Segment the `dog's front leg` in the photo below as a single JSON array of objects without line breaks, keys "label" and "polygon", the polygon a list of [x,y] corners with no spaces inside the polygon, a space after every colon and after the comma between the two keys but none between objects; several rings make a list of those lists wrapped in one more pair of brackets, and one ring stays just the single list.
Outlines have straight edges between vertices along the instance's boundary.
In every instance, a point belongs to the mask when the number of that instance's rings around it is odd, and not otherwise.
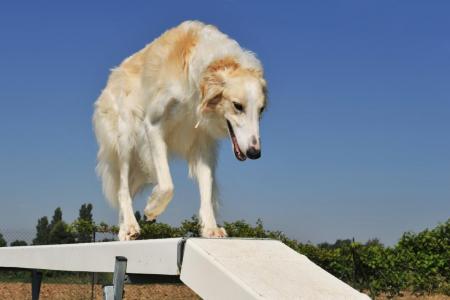
[{"label": "dog's front leg", "polygon": [[208,238],[215,237],[226,237],[227,234],[224,228],[217,226],[215,212],[217,205],[217,191],[215,180],[215,158],[211,156],[210,150],[199,156],[198,156],[193,164],[191,164],[191,168],[198,181],[201,201],[200,206],[199,216],[201,223],[201,235]]},{"label": "dog's front leg", "polygon": [[149,200],[144,210],[145,215],[149,221],[155,220],[166,208],[173,196],[173,192],[174,188],[170,172],[167,154],[167,146],[163,138],[163,134],[160,126],[152,124],[147,119],[145,122],[145,128],[151,154],[152,162],[148,162],[154,166],[154,170],[156,174],[156,185],[153,190]]}]

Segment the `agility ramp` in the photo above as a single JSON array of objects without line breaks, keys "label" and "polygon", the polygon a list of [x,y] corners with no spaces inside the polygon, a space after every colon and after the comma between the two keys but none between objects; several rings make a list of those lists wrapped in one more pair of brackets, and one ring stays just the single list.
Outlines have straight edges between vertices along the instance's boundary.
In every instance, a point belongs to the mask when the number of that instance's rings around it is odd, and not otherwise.
[{"label": "agility ramp", "polygon": [[[0,248],[0,268],[21,268],[35,270],[45,269],[67,271],[104,272],[114,272],[114,285],[105,289],[105,299],[121,299],[125,274],[144,274],[180,276],[181,281],[204,299],[370,299],[367,295],[360,293],[311,262],[307,257],[299,254],[279,241],[264,239],[229,239],[175,238],[167,239],[121,242],[16,247]],[[34,281],[34,300],[39,293],[40,277]]]}]

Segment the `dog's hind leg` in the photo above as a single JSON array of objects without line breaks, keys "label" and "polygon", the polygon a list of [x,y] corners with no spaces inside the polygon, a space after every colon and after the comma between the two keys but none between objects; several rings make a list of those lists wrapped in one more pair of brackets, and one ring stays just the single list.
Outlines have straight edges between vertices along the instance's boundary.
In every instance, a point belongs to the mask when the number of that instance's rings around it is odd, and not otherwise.
[{"label": "dog's hind leg", "polygon": [[139,224],[138,224],[133,211],[132,202],[132,198],[130,192],[130,186],[129,186],[132,145],[133,145],[130,132],[129,122],[124,114],[119,120],[118,152],[119,172],[119,188],[118,193],[119,215],[119,221],[120,225],[119,234],[119,240],[131,240],[135,239],[139,236],[140,230]]},{"label": "dog's hind leg", "polygon": [[163,212],[172,198],[174,189],[169,167],[167,151],[167,146],[164,140],[160,126],[151,123],[147,120],[145,123],[145,127],[148,144],[149,144],[152,162],[148,162],[153,165],[156,177],[156,184],[144,210],[145,215],[149,221],[154,220]]},{"label": "dog's hind leg", "polygon": [[121,158],[120,165],[120,185],[118,195],[120,221],[119,240],[132,240],[138,237],[140,232],[140,228],[134,215],[132,204],[132,199],[130,195],[129,184],[128,180],[129,174],[129,161]]}]

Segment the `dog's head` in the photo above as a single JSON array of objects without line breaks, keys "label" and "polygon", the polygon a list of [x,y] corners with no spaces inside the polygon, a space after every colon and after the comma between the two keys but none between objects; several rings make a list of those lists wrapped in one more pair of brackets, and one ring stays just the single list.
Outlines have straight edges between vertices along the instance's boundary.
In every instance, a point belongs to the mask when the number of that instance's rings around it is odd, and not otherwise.
[{"label": "dog's head", "polygon": [[238,160],[243,161],[247,158],[254,159],[258,159],[261,155],[261,147],[259,129],[259,122],[266,105],[266,96],[267,94],[266,83],[263,77],[262,70],[248,69],[242,68],[232,58],[218,61],[210,66],[205,73],[201,85],[202,100],[200,108],[203,115],[207,115],[210,120],[213,118],[219,120],[222,131],[227,130],[229,134],[235,155]]}]

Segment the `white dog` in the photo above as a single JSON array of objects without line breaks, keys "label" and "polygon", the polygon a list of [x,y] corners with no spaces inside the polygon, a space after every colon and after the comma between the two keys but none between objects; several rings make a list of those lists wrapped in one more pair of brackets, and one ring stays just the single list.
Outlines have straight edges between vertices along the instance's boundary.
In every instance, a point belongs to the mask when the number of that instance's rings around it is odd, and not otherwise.
[{"label": "white dog", "polygon": [[229,134],[236,158],[241,161],[247,158],[256,159],[260,157],[259,121],[266,102],[266,85],[261,64],[251,52],[244,50],[233,40],[213,26],[194,21],[188,21],[168,31],[141,50],[123,61],[120,66],[112,70],[107,85],[96,102],[93,121],[99,146],[97,171],[102,180],[104,193],[111,203],[119,207],[120,240],[134,239],[139,235],[140,229],[133,212],[132,199],[145,185],[154,184],[153,190],[144,211],[148,220],[153,220],[165,210],[173,195],[174,188],[169,168],[169,157],[175,155],[186,159],[189,165],[189,174],[198,180],[201,202],[199,214],[202,237],[226,237],[225,229],[217,227],[215,215],[216,199],[215,169],[217,150],[217,140]]}]

